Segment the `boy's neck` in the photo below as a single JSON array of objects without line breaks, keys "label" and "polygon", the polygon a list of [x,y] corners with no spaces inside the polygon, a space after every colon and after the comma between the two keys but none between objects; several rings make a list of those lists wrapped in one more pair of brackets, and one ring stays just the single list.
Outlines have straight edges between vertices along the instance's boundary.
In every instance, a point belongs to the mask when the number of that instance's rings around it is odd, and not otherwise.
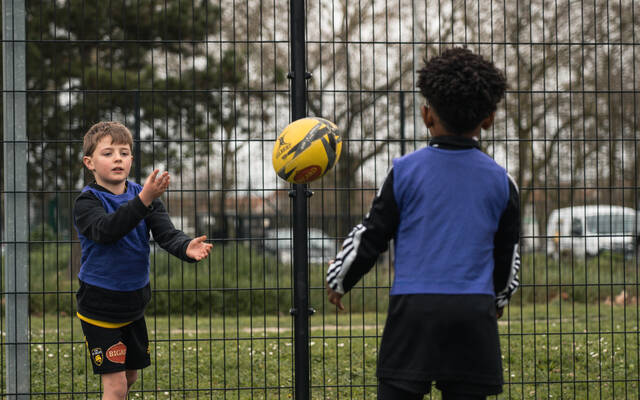
[{"label": "boy's neck", "polygon": [[424,105],[421,108],[421,112],[425,126],[428,128],[430,134],[432,138],[443,136],[457,136],[471,138],[478,140],[482,129],[488,129],[493,123],[495,112],[493,112],[486,118],[482,121],[471,131],[458,135],[449,132],[447,128],[438,115],[436,110],[432,107],[428,107]]},{"label": "boy's neck", "polygon": [[480,134],[481,128],[479,125],[475,130],[462,134],[454,134],[449,132],[444,129],[436,130],[431,128],[430,133],[432,138],[450,136],[471,139],[478,140]]},{"label": "boy's neck", "polygon": [[96,183],[107,190],[116,195],[120,195],[124,193],[125,193],[127,185],[126,184],[126,180],[120,183],[115,184],[111,184],[107,182],[103,182],[102,180],[96,179]]}]

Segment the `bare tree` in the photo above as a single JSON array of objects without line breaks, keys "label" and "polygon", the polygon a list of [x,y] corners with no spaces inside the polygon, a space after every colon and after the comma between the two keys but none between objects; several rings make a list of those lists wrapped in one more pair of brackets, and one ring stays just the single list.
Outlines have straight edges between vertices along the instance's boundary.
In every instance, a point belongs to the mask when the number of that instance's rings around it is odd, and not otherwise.
[{"label": "bare tree", "polygon": [[638,13],[628,1],[614,4],[601,0],[588,4],[557,0],[536,4],[523,0],[498,4],[452,2],[450,10],[439,11],[439,20],[450,17],[456,32],[464,32],[464,37],[453,34],[442,43],[447,46],[461,43],[475,49],[504,70],[508,84],[508,90],[493,131],[484,134],[483,143],[486,150],[504,162],[521,186],[522,203],[534,205],[536,217],[543,226],[551,209],[568,204],[594,202],[632,204],[634,195],[631,188],[637,185],[637,144],[633,139],[637,126],[638,104],[634,96],[637,71],[633,46],[633,26],[638,24]]},{"label": "bare tree", "polygon": [[411,78],[415,69],[412,52],[402,41],[403,28],[401,19],[405,17],[411,20],[410,9],[371,0],[355,3],[343,0],[332,2],[309,2],[307,25],[307,67],[313,76],[308,85],[308,107],[310,115],[322,116],[334,121],[339,127],[343,142],[341,161],[335,166],[335,171],[325,178],[324,184],[338,189],[334,196],[325,196],[321,204],[315,203],[315,207],[323,207],[337,212],[335,231],[343,233],[353,224],[349,217],[353,209],[354,218],[361,218],[364,203],[368,204],[370,197],[361,193],[359,197],[350,188],[357,184],[364,186],[375,186],[374,175],[366,172],[364,167],[388,149],[389,144],[399,139],[398,121],[400,112],[399,92],[413,90]]},{"label": "bare tree", "polygon": [[[518,163],[517,176],[523,191],[523,203],[535,204],[538,220],[544,224],[547,214],[553,208],[574,203],[600,202],[620,204],[625,201],[629,204],[631,191],[623,193],[611,188],[624,186],[625,182],[619,178],[636,169],[632,147],[624,140],[634,136],[638,108],[632,94],[637,67],[633,61],[633,47],[623,43],[633,43],[632,26],[639,21],[631,21],[631,4],[620,2],[616,6],[603,1],[577,6],[569,2],[546,2],[540,7],[534,7],[526,1],[512,2],[504,10],[506,24],[499,28],[506,32],[505,64],[511,91],[506,100],[507,128],[514,127],[518,141],[517,157]],[[626,185],[630,186],[632,181],[627,178]]]}]

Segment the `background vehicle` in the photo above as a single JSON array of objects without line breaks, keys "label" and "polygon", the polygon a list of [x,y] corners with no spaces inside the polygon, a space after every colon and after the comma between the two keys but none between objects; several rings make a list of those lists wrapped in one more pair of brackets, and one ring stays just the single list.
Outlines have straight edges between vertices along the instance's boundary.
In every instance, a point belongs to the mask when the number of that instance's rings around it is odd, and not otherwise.
[{"label": "background vehicle", "polygon": [[[322,264],[326,262],[336,255],[337,252],[336,241],[328,236],[324,231],[316,228],[310,228],[307,235],[308,243],[308,255],[310,263]],[[274,230],[270,230],[265,233],[264,247],[267,251],[277,255],[280,261],[284,263],[288,263],[292,262],[293,253],[291,236],[292,232],[291,228],[282,228]]]},{"label": "background vehicle", "polygon": [[538,222],[534,217],[533,211],[533,207],[524,207],[522,213],[520,242],[520,246],[519,248],[522,253],[541,250],[544,246],[544,238],[540,236],[540,230]]},{"label": "background vehicle", "polygon": [[636,211],[632,208],[609,205],[587,205],[562,208],[552,211],[548,220],[547,231],[549,248],[555,258],[561,253],[568,252],[577,255],[595,256],[602,251],[607,250],[625,253],[628,257],[636,253],[638,232],[637,215]]}]

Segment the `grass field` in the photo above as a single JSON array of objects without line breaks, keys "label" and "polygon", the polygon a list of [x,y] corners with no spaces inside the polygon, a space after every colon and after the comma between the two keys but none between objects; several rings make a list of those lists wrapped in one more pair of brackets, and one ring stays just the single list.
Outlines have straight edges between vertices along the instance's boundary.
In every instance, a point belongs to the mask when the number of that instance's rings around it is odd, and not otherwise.
[{"label": "grass field", "polygon": [[[551,398],[602,399],[638,398],[640,337],[638,333],[639,311],[637,305],[586,304],[555,300],[547,304],[511,306],[500,322],[505,382],[504,393],[497,398],[532,399]],[[146,369],[134,387],[130,398],[159,399],[181,398],[194,399],[288,399],[293,397],[293,337],[291,316],[262,316],[256,317],[199,317],[147,316],[150,335],[152,366]],[[311,387],[313,399],[375,399],[376,386],[375,371],[376,356],[385,315],[373,313],[336,313],[328,308],[311,317]],[[34,399],[52,398],[63,399],[98,398],[99,380],[92,374],[78,320],[67,316],[46,315],[31,317],[31,388]]]}]

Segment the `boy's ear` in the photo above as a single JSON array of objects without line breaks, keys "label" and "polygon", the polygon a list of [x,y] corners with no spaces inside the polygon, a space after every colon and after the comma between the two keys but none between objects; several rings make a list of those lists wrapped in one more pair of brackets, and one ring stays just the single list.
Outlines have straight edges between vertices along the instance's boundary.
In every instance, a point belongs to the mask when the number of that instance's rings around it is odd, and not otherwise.
[{"label": "boy's ear", "polygon": [[93,163],[91,157],[87,156],[84,156],[83,159],[83,163],[88,170],[92,171],[94,170],[93,165]]},{"label": "boy's ear", "polygon": [[495,116],[495,111],[493,112],[481,122],[481,128],[485,130],[489,129],[493,124]]},{"label": "boy's ear", "polygon": [[422,105],[421,108],[421,113],[425,126],[428,128],[432,127],[434,124],[433,116],[429,109],[426,105]]}]

